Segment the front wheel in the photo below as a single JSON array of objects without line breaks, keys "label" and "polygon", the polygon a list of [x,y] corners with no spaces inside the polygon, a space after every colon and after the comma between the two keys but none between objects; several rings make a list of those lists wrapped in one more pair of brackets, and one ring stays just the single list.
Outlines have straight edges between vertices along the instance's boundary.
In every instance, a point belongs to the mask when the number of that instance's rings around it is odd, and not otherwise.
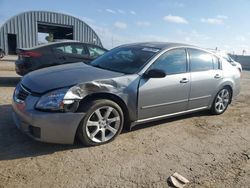
[{"label": "front wheel", "polygon": [[211,113],[217,115],[221,114],[225,112],[230,102],[232,94],[230,89],[227,87],[225,87],[219,91],[216,96],[214,100],[213,104],[211,108]]},{"label": "front wheel", "polygon": [[2,51],[0,51],[0,59],[4,57],[5,53]]},{"label": "front wheel", "polygon": [[122,129],[124,121],[124,117],[123,112],[119,105],[114,102],[109,100],[99,99],[100,100],[95,100],[88,103],[80,107],[80,111],[85,112],[85,116],[79,126],[77,133],[79,140],[85,145],[90,146],[94,146],[104,144],[113,140],[119,135]]}]

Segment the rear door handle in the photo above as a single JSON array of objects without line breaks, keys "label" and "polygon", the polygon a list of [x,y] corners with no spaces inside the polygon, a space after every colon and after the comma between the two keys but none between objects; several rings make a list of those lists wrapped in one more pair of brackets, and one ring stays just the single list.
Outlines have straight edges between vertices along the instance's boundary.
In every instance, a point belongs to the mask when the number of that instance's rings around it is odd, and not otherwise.
[{"label": "rear door handle", "polygon": [[213,77],[216,78],[220,78],[222,77],[218,74],[217,74]]},{"label": "rear door handle", "polygon": [[180,80],[180,83],[186,83],[190,81],[186,78],[182,78],[184,79]]}]

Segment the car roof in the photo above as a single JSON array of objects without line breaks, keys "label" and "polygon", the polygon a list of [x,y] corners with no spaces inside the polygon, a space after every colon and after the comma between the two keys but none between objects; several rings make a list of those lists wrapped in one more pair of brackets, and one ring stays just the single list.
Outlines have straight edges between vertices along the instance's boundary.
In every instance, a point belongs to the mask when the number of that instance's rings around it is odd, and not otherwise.
[{"label": "car roof", "polygon": [[156,48],[162,50],[171,48],[180,47],[193,47],[197,48],[197,47],[192,45],[181,43],[165,42],[142,42],[138,43],[135,43],[122,45],[119,47],[124,47],[128,46],[126,47],[133,46],[140,46],[145,47]]},{"label": "car roof", "polygon": [[45,44],[41,44],[30,48],[19,48],[24,50],[29,49],[35,49],[51,46],[61,44],[86,44],[96,46],[102,49],[106,50],[108,50],[104,48],[95,44],[82,42],[78,41],[70,40],[64,40],[66,41],[54,42],[50,42]]}]

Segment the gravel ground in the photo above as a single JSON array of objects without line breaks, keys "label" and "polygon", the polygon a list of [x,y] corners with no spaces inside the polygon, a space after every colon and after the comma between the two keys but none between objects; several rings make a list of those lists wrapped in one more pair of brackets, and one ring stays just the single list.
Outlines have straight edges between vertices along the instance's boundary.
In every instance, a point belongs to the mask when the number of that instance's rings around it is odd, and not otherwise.
[{"label": "gravel ground", "polygon": [[191,181],[186,187],[225,187],[229,188],[244,187],[250,187],[250,99],[250,72],[244,72],[242,79],[242,90],[240,95],[232,104],[224,114],[219,116],[212,116],[205,112],[192,114],[139,126],[134,131],[122,133],[114,142],[102,146],[85,148],[78,144],[74,145],[57,145],[40,143],[32,140],[17,130],[12,120],[11,113],[11,97],[16,83],[21,79],[12,72],[8,71],[0,71],[0,187],[99,187],[168,187],[166,180],[172,173],[177,172]]}]

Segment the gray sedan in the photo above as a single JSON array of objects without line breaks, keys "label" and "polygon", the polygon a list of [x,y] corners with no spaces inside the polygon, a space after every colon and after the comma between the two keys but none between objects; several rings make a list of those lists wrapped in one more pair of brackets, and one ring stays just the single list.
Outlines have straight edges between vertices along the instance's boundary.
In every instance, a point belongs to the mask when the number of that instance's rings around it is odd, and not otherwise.
[{"label": "gray sedan", "polygon": [[232,99],[240,93],[240,72],[229,63],[215,54],[203,49],[185,44],[167,43],[137,43],[121,46],[113,49],[89,64],[79,63],[56,66],[35,71],[23,77],[22,81],[17,85],[13,97],[13,117],[17,127],[36,140],[55,143],[72,144],[77,137],[83,144],[92,146],[106,143],[115,139],[124,127],[131,128],[135,125],[165,118],[207,109],[213,114],[222,114],[226,110]]}]

